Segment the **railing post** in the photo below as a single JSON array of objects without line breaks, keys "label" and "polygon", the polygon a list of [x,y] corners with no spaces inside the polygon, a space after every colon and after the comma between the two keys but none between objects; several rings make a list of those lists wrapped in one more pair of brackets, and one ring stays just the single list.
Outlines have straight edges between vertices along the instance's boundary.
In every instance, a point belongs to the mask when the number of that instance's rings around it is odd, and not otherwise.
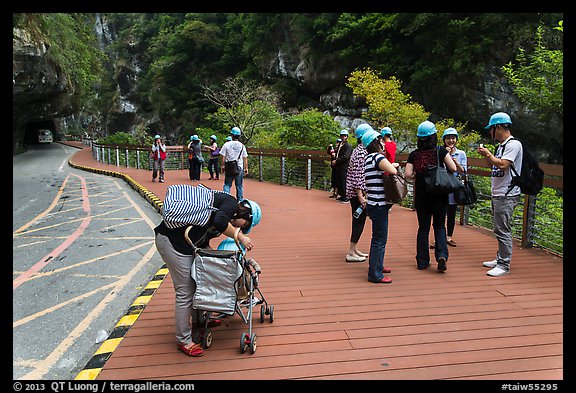
[{"label": "railing post", "polygon": [[137,149],[136,152],[136,169],[139,169],[140,154],[140,150]]},{"label": "railing post", "polygon": [[119,149],[120,148],[116,147],[116,166],[119,166]]},{"label": "railing post", "polygon": [[524,195],[524,209],[523,216],[522,233],[522,237],[521,242],[523,247],[529,248],[533,247],[534,239],[534,225],[535,217],[536,195]]},{"label": "railing post", "polygon": [[126,164],[127,169],[129,166],[129,151],[127,147],[125,150]]},{"label": "railing post", "polygon": [[310,154],[309,157],[307,160],[307,176],[306,189],[309,190],[311,189],[312,173],[312,163]]},{"label": "railing post", "polygon": [[261,151],[259,154],[259,181],[262,182],[263,182],[263,154]]},{"label": "railing post", "polygon": [[285,157],[284,153],[282,153],[281,160],[281,167],[280,180],[280,184],[284,185],[286,181],[285,176]]},{"label": "railing post", "polygon": [[110,156],[110,147],[107,147],[107,164],[110,164],[111,159]]}]

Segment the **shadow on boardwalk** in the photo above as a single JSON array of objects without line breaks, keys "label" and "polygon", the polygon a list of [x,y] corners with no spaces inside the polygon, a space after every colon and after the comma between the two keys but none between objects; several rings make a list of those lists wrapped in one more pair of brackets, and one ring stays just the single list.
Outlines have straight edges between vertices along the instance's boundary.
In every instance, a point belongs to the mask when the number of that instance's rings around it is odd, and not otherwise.
[{"label": "shadow on boardwalk", "polygon": [[[190,358],[178,351],[175,344],[173,315],[174,295],[170,274],[163,280],[145,308],[100,369],[93,374],[97,379],[112,380],[144,379],[223,380],[301,379],[430,380],[442,379],[559,380],[563,378],[563,259],[535,249],[523,249],[515,242],[510,276],[488,277],[481,261],[494,259],[497,243],[491,232],[477,228],[457,226],[454,237],[458,246],[450,249],[447,273],[437,273],[434,262],[429,270],[417,271],[415,260],[417,222],[415,211],[396,206],[391,209],[385,265],[391,268],[392,284],[372,284],[367,281],[367,263],[346,263],[344,259],[349,244],[351,215],[350,206],[330,199],[327,192],[259,182],[248,178],[245,182],[245,197],[256,200],[263,209],[263,220],[250,234],[256,246],[250,254],[262,267],[260,286],[267,299],[275,308],[275,321],[259,323],[259,307],[255,309],[254,330],[259,337],[256,354],[239,353],[240,337],[248,328],[237,315],[227,318],[221,326],[213,329],[214,342],[202,358]],[[168,171],[165,184],[151,183],[151,172],[101,164],[93,160],[87,148],[71,157],[70,164],[124,173],[163,200],[166,186],[177,183],[192,184],[185,171]],[[369,249],[371,231],[369,218],[358,246],[366,253]],[[207,181],[208,173],[202,173],[203,184],[221,190],[222,181]]]}]

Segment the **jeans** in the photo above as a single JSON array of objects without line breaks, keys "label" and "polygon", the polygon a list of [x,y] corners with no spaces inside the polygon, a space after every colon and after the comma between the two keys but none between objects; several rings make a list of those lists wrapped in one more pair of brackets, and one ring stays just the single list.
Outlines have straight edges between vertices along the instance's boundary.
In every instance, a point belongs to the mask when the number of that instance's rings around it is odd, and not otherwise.
[{"label": "jeans", "polygon": [[219,165],[219,159],[217,158],[210,158],[208,162],[208,169],[210,174],[210,178],[217,179],[219,179],[220,168]]},{"label": "jeans", "polygon": [[366,213],[372,223],[372,236],[370,245],[368,275],[368,281],[373,282],[378,282],[384,278],[383,272],[385,252],[388,234],[388,221],[389,211],[392,206],[391,204],[374,206],[366,204]]},{"label": "jeans", "polygon": [[244,173],[242,169],[239,174],[235,177],[230,176],[226,174],[225,175],[223,190],[225,192],[230,193],[233,180],[235,182],[236,192],[236,197],[238,201],[243,201],[243,181]]},{"label": "jeans", "polygon": [[159,178],[160,180],[164,180],[164,172],[165,166],[164,164],[165,160],[159,159],[155,159],[153,165],[153,169],[152,178],[155,180],[159,173]]},{"label": "jeans", "polygon": [[493,217],[494,233],[498,241],[498,251],[496,255],[497,263],[499,266],[505,270],[509,271],[512,253],[512,236],[511,221],[515,206],[519,203],[520,196],[496,196],[492,198],[492,207]]},{"label": "jeans", "polygon": [[447,208],[447,204],[432,204],[430,205],[423,205],[416,208],[418,222],[417,241],[417,252],[416,256],[417,266],[421,268],[427,267],[430,263],[429,244],[429,236],[431,221],[433,226],[435,242],[434,254],[437,262],[441,258],[448,260],[448,251],[446,230],[445,223]]}]

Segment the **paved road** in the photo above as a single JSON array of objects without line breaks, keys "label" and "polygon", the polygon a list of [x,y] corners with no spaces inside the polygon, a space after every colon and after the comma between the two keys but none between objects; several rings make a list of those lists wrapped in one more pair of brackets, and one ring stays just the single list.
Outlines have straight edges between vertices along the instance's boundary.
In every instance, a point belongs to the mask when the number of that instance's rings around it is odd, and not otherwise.
[{"label": "paved road", "polygon": [[33,145],[26,153],[13,157],[13,379],[57,380],[71,380],[80,372],[138,295],[162,265],[162,261],[154,246],[152,228],[162,219],[152,206],[121,179],[100,175],[71,168],[67,163],[68,158],[78,150],[74,148],[55,143],[48,145]]}]

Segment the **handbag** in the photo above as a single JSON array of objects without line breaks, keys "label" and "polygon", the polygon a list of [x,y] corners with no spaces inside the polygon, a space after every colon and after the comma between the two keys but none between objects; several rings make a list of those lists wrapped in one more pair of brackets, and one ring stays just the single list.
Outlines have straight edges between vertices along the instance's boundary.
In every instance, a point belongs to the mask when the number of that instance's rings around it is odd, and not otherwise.
[{"label": "handbag", "polygon": [[457,177],[452,174],[450,174],[444,166],[440,165],[439,150],[437,147],[437,165],[433,166],[428,166],[424,175],[425,187],[426,191],[430,193],[443,194],[455,193],[460,188],[464,187]]},{"label": "handbag", "polygon": [[465,172],[462,176],[463,178],[463,187],[459,188],[454,194],[455,200],[458,205],[469,205],[474,204],[477,200],[477,194],[472,181],[469,177]]},{"label": "handbag", "polygon": [[407,183],[406,179],[404,175],[401,171],[399,166],[396,176],[388,173],[382,173],[385,195],[385,200],[387,203],[398,204],[407,196],[408,192]]},{"label": "handbag", "polygon": [[240,159],[243,149],[243,147],[239,154],[237,160],[230,161],[226,161],[225,164],[224,170],[226,175],[230,177],[235,177],[239,175],[240,173],[240,169],[238,164],[238,160]]}]

